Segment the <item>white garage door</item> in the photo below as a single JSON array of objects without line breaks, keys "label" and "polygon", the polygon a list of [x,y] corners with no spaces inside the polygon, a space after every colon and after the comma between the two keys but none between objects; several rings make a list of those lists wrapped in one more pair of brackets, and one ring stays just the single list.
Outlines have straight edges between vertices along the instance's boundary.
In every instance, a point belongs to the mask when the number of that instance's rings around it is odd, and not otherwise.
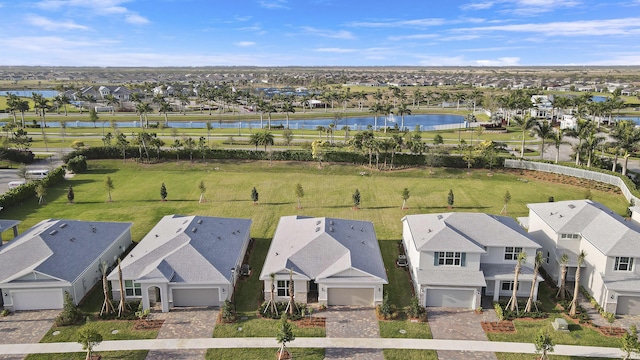
[{"label": "white garage door", "polygon": [[210,289],[173,289],[173,306],[177,307],[198,306],[220,306],[218,288],[212,288]]},{"label": "white garage door", "polygon": [[328,305],[358,306],[372,306],[374,302],[374,288],[328,288]]},{"label": "white garage door", "polygon": [[61,289],[46,289],[48,290],[20,291],[11,291],[11,295],[15,311],[16,310],[30,310],[53,309],[63,309],[63,297]]},{"label": "white garage door", "polygon": [[472,308],[474,295],[475,295],[475,290],[471,289],[427,289],[427,300],[426,302],[427,306],[436,307]]},{"label": "white garage door", "polygon": [[622,315],[640,315],[640,297],[626,296],[619,296],[617,306],[616,313]]}]

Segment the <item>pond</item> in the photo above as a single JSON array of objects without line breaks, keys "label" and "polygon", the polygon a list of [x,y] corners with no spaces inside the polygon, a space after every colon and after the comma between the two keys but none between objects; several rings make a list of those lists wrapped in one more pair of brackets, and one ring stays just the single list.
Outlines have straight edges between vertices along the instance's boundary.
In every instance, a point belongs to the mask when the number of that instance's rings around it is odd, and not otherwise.
[{"label": "pond", "polygon": [[46,98],[53,98],[57,96],[58,92],[54,90],[0,90],[0,96],[6,96],[10,93],[15,94],[20,97],[32,97],[32,93],[36,93],[42,95]]}]

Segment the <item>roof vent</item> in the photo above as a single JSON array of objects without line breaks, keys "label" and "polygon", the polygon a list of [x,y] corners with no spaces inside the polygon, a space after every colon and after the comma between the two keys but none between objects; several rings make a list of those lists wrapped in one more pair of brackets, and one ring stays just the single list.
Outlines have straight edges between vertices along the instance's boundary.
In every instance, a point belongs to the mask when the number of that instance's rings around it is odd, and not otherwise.
[{"label": "roof vent", "polygon": [[316,225],[320,225],[321,223],[321,222],[319,219],[316,223]]},{"label": "roof vent", "polygon": [[183,220],[183,224],[186,224],[188,221],[188,219],[184,221]]},{"label": "roof vent", "polygon": [[352,229],[354,229],[354,226],[352,225],[349,227]]},{"label": "roof vent", "polygon": [[441,220],[443,217],[442,215],[437,215],[437,219]]},{"label": "roof vent", "polygon": [[316,227],[315,232],[319,232],[320,231],[320,227]]},{"label": "roof vent", "polygon": [[362,232],[364,232],[364,228],[361,227],[360,230]]},{"label": "roof vent", "polygon": [[360,242],[363,244],[365,244],[365,241],[363,240]]},{"label": "roof vent", "polygon": [[96,233],[97,229],[95,226],[91,225],[91,231],[94,233]]},{"label": "roof vent", "polygon": [[55,230],[52,230],[49,234],[49,235],[53,235],[57,234],[58,231],[54,229]]},{"label": "roof vent", "polygon": [[73,237],[69,239],[71,242],[74,242],[76,238],[74,237]]},{"label": "roof vent", "polygon": [[334,231],[333,227],[330,227],[329,230],[331,232],[333,232]]},{"label": "roof vent", "polygon": [[431,233],[432,231],[433,230],[429,228],[428,231],[428,233]]},{"label": "roof vent", "polygon": [[155,234],[156,239],[158,237],[160,236],[157,234]]},{"label": "roof vent", "polygon": [[575,207],[575,205],[571,204],[570,204],[567,206],[571,209],[574,209]]},{"label": "roof vent", "polygon": [[330,220],[329,223],[330,225],[334,225],[334,224],[333,220]]},{"label": "roof vent", "polygon": [[219,240],[221,240],[221,237],[219,236],[216,238]]},{"label": "roof vent", "polygon": [[179,228],[176,232],[176,233],[180,233],[182,230],[182,228]]},{"label": "roof vent", "polygon": [[65,223],[61,223],[59,226],[59,228],[64,228],[68,225]]},{"label": "roof vent", "polygon": [[197,232],[197,228],[195,227],[194,227],[190,230],[194,233]]},{"label": "roof vent", "polygon": [[202,224],[202,219],[198,219],[197,222],[197,224]]},{"label": "roof vent", "polygon": [[564,216],[561,214],[560,213],[559,218],[562,218]]}]

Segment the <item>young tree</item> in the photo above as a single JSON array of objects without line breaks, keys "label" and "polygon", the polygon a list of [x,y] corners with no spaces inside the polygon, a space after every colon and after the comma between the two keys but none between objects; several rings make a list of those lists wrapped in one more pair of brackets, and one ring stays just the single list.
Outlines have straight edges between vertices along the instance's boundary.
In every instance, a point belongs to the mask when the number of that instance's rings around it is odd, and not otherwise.
[{"label": "young tree", "polygon": [[109,285],[107,278],[107,263],[103,261],[100,267],[102,273],[102,277],[103,295],[104,301],[99,315],[115,313],[115,310],[113,304],[111,300]]},{"label": "young tree", "polygon": [[404,188],[401,194],[402,200],[403,198],[403,203],[401,208],[402,210],[409,209],[406,207],[406,203],[407,201],[410,197],[410,192],[408,188]]},{"label": "young tree", "polygon": [[71,185],[70,185],[67,192],[67,197],[68,201],[70,204],[74,203],[74,199],[75,197],[73,189]]},{"label": "young tree", "polygon": [[89,118],[90,120],[93,124],[94,128],[96,127],[96,123],[99,119],[99,117],[94,107],[90,109]]},{"label": "young tree", "polygon": [[45,203],[46,203],[44,197],[46,194],[46,189],[42,183],[38,183],[35,188],[35,192],[37,197],[38,197],[38,204],[41,205]]},{"label": "young tree", "polygon": [[633,354],[637,354],[640,353],[640,345],[638,342],[638,338],[637,327],[635,324],[630,327],[629,331],[624,334],[622,338],[622,344],[621,349],[625,355],[624,354],[624,359],[631,359]]},{"label": "young tree", "polygon": [[454,203],[454,194],[452,190],[453,189],[450,189],[448,194],[447,201],[449,209],[451,209],[453,207]]},{"label": "young tree", "polygon": [[540,354],[540,360],[548,359],[547,353],[553,352],[554,348],[554,344],[552,339],[549,333],[545,330],[541,330],[536,336],[534,340],[535,350],[536,350],[536,354]]},{"label": "young tree", "polygon": [[517,311],[517,298],[518,280],[521,270],[522,266],[526,261],[527,256],[525,252],[518,253],[516,265],[514,271],[514,279],[512,293],[509,303],[510,307],[510,311]]},{"label": "young tree", "polygon": [[166,198],[168,194],[165,184],[166,183],[162,183],[161,185],[160,192],[161,199],[162,201],[166,201]]},{"label": "young tree", "polygon": [[561,274],[559,287],[558,292],[555,297],[559,297],[562,300],[564,300],[567,292],[565,285],[566,281],[567,271],[568,271],[567,267],[569,260],[569,256],[565,253],[563,253],[559,260],[561,268]]},{"label": "young tree", "polygon": [[259,198],[259,194],[255,187],[253,187],[251,194],[251,198],[252,200],[254,205],[256,205],[258,202]]},{"label": "young tree", "polygon": [[511,200],[511,196],[509,191],[507,190],[504,195],[503,200],[504,205],[500,213],[501,214],[508,214],[508,210],[507,208],[508,204]]},{"label": "young tree", "polygon": [[[542,252],[538,251],[535,256],[534,263],[533,279],[528,300],[525,307],[525,312],[531,312],[532,305],[534,304],[533,300],[535,288],[536,288],[537,280],[538,275],[540,266],[544,263],[544,258]],[[537,310],[537,304],[536,307]]]},{"label": "young tree", "polygon": [[112,202],[112,198],[111,193],[114,188],[114,185],[112,180],[109,175],[104,181],[105,187],[108,193],[108,198],[107,202]]},{"label": "young tree", "polygon": [[575,317],[577,310],[577,301],[580,283],[581,267],[587,255],[583,249],[578,255],[577,261],[577,265],[575,277],[575,282],[574,291],[569,314],[570,316]]},{"label": "young tree", "polygon": [[91,325],[89,324],[84,326],[79,330],[78,335],[78,343],[82,344],[83,350],[87,350],[86,360],[91,360],[93,348],[101,343],[103,339],[102,335]]},{"label": "young tree", "polygon": [[206,187],[204,181],[201,181],[198,186],[198,188],[200,192],[200,195],[199,204],[207,200],[204,197],[204,195],[206,191]]},{"label": "young tree", "polygon": [[300,209],[302,209],[301,202],[301,198],[304,197],[304,190],[301,184],[299,183],[297,183],[295,189],[295,194],[297,198],[298,202],[297,208]]},{"label": "young tree", "polygon": [[66,326],[71,325],[77,323],[82,316],[82,314],[75,304],[71,295],[69,292],[65,291],[64,296],[63,310],[62,311],[55,320],[55,324],[58,326]]},{"label": "young tree", "polygon": [[358,189],[356,189],[352,196],[353,206],[354,209],[359,209],[359,208],[361,201],[361,197],[360,193]]},{"label": "young tree", "polygon": [[278,327],[278,332],[276,336],[278,343],[282,344],[278,352],[278,360],[283,359],[290,359],[290,353],[286,345],[286,343],[293,341],[295,338],[290,324],[287,319],[286,313],[283,313],[281,317],[280,323]]}]

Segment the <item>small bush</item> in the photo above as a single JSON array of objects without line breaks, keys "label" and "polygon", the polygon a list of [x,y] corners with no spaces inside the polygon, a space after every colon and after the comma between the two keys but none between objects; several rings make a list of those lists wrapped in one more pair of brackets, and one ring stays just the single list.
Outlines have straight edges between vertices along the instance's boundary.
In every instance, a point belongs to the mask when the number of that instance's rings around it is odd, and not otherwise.
[{"label": "small bush", "polygon": [[55,326],[66,326],[73,325],[79,323],[83,319],[83,315],[81,311],[77,307],[74,303],[70,293],[65,291],[64,296],[64,304],[62,312],[58,316],[55,320]]},{"label": "small bush", "polygon": [[236,313],[233,305],[229,300],[225,300],[224,304],[221,309],[221,316],[223,321],[227,323],[235,322],[236,318]]},{"label": "small bush", "polygon": [[307,304],[301,303],[296,303],[293,314],[288,314],[287,308],[288,302],[276,302],[277,314],[271,311],[271,305],[267,306],[268,301],[264,301],[261,305],[259,309],[259,315],[269,318],[274,319],[280,319],[281,315],[286,312],[289,319],[293,321],[298,320],[303,317],[302,313],[308,313],[307,308]]},{"label": "small bush", "polygon": [[88,171],[87,170],[87,158],[83,155],[79,155],[72,158],[67,161],[67,168],[72,172],[77,174]]},{"label": "small bush", "polygon": [[7,309],[3,309],[0,313],[0,317],[5,317],[9,315],[10,313],[11,312]]}]

